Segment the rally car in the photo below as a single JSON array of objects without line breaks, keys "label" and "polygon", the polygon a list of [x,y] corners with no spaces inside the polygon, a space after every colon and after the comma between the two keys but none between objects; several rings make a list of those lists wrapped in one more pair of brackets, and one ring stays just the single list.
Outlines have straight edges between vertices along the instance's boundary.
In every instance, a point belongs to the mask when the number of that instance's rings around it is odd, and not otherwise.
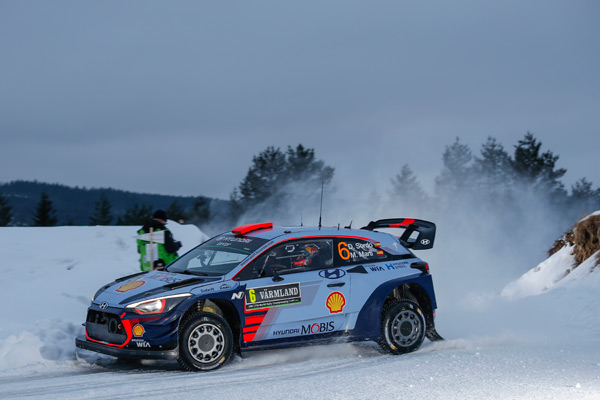
[{"label": "rally car", "polygon": [[[196,247],[163,269],[123,277],[100,288],[92,299],[85,323],[85,335],[76,339],[76,347],[127,359],[177,359],[184,370],[205,371],[220,367],[236,353],[249,350],[277,348],[338,341],[376,341],[385,352],[393,354],[407,353],[418,349],[425,338],[439,340],[434,323],[436,303],[429,265],[409,251],[433,248],[436,227],[432,222],[415,219],[396,218],[373,221],[361,229],[313,227],[275,227],[270,223],[244,225],[212,238]],[[398,228],[403,230],[399,237],[375,229]]]}]

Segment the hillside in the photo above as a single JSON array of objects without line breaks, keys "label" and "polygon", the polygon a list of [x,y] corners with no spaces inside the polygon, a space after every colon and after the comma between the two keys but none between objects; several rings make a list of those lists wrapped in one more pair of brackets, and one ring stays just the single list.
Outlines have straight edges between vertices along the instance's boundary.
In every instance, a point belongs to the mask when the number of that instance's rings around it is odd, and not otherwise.
[{"label": "hillside", "polygon": [[570,231],[556,241],[551,250],[548,258],[505,287],[502,292],[502,296],[508,299],[517,299],[541,294],[559,288],[572,287],[582,285],[600,287],[600,235],[600,210],[579,220]]},{"label": "hillside", "polygon": [[13,219],[10,226],[28,226],[32,224],[32,220],[42,192],[46,192],[52,202],[58,218],[58,225],[89,225],[89,218],[93,215],[96,202],[99,200],[101,194],[105,194],[111,204],[112,224],[116,224],[117,219],[125,214],[126,210],[130,209],[136,205],[146,205],[153,209],[166,209],[175,201],[186,211],[190,211],[197,199],[204,199],[209,205],[211,215],[217,215],[223,212],[229,202],[202,196],[190,197],[142,193],[138,193],[108,188],[99,188],[71,187],[59,184],[53,184],[34,181],[13,181],[6,183],[0,183],[0,191],[7,199],[12,211]]}]

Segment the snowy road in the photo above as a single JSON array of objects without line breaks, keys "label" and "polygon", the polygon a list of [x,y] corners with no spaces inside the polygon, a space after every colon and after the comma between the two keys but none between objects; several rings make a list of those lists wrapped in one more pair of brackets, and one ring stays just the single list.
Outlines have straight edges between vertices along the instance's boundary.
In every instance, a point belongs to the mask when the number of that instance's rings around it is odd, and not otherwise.
[{"label": "snowy road", "polygon": [[[382,355],[375,345],[367,343],[356,345],[346,344],[250,353],[210,373],[180,372],[176,363],[120,364],[109,358],[98,359],[94,353],[82,354],[83,359],[75,360],[74,338],[81,334],[90,297],[99,286],[120,276],[136,272],[137,256],[132,238],[134,227],[60,227],[56,228],[0,228],[0,258],[12,261],[0,264],[0,277],[5,284],[0,292],[0,303],[5,305],[0,316],[0,399],[188,399],[200,397],[210,399],[393,399],[600,399],[600,274],[587,272],[581,268],[570,274],[573,282],[535,296],[510,300],[499,294],[508,281],[503,276],[507,269],[488,267],[480,272],[466,263],[461,268],[436,268],[435,275],[439,309],[436,322],[437,330],[449,340],[435,344],[427,341],[419,351],[401,356]],[[196,227],[174,225],[176,236],[189,246],[202,240]],[[445,265],[441,260],[431,265]]]},{"label": "snowy road", "polygon": [[0,399],[34,398],[39,399],[147,399],[236,398],[253,399],[278,398],[327,399],[416,398],[445,399],[600,399],[600,351],[583,344],[562,346],[519,343],[506,339],[488,339],[477,341],[452,340],[442,343],[428,343],[418,352],[401,356],[384,356],[371,344],[352,345],[344,344],[298,349],[250,353],[219,370],[208,373],[191,373],[179,371],[174,363],[152,363],[141,366],[121,364],[107,359],[92,364],[82,361],[44,368],[24,369],[0,374]]}]

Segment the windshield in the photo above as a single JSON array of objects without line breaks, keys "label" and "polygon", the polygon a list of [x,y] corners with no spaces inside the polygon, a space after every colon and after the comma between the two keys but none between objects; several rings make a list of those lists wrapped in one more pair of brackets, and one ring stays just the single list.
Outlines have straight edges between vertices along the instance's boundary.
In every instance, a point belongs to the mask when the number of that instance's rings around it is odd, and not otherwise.
[{"label": "windshield", "polygon": [[251,237],[240,237],[229,234],[223,234],[204,243],[192,250],[173,262],[167,269],[169,272],[180,273],[186,273],[203,276],[214,276],[227,274],[238,265],[247,257],[269,240]]}]

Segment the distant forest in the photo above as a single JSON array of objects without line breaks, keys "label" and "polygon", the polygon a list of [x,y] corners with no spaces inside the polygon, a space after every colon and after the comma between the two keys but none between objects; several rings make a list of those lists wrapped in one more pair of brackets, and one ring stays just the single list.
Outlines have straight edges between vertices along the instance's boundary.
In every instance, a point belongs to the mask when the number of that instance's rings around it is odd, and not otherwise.
[{"label": "distant forest", "polygon": [[[189,197],[136,193],[108,188],[91,189],[32,181],[13,181],[6,183],[0,183],[0,226],[104,225],[140,225],[148,219],[156,209],[167,210],[170,219],[177,220],[181,219],[193,223],[200,223],[224,211],[228,202],[206,197]],[[8,209],[9,221],[7,220],[5,209]]]}]

